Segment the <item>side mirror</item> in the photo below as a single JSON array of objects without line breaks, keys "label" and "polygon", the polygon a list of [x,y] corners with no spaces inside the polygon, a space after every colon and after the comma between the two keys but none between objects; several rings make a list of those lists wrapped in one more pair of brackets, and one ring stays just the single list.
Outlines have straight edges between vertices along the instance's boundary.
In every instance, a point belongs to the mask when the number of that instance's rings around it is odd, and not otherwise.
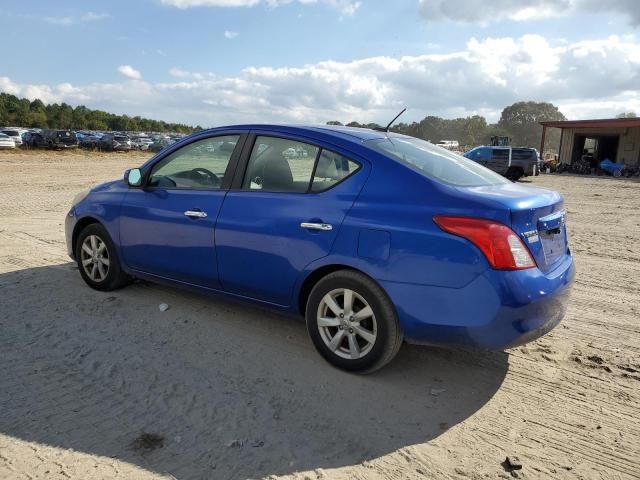
[{"label": "side mirror", "polygon": [[124,176],[124,180],[127,185],[131,187],[139,187],[142,182],[142,174],[139,168],[136,168],[125,171]]}]

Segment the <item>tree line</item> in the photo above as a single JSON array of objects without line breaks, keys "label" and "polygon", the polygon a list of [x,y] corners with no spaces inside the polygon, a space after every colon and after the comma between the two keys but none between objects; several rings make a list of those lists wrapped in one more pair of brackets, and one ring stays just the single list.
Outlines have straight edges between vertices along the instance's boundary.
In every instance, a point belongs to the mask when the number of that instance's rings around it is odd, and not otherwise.
[{"label": "tree line", "polygon": [[137,116],[117,115],[98,110],[93,110],[83,106],[73,107],[65,103],[59,104],[55,103],[46,105],[39,99],[31,101],[25,98],[19,98],[14,95],[0,92],[0,126],[11,126],[33,128],[66,129],[80,130],[145,131],[191,133],[203,128],[189,126],[184,124],[172,123],[144,118]]},{"label": "tree line", "polygon": [[[492,136],[508,136],[512,145],[539,147],[542,128],[539,122],[566,120],[565,116],[552,103],[528,101],[515,103],[503,109],[499,121],[490,125],[484,116],[476,115],[463,118],[446,119],[435,116],[428,116],[417,122],[406,123],[400,122],[391,127],[392,131],[435,142],[442,140],[456,140],[463,146],[469,147],[489,143]],[[138,116],[117,115],[99,110],[93,110],[83,106],[73,107],[65,103],[44,104],[39,98],[32,101],[5,93],[0,93],[0,126],[17,126],[21,127],[84,130],[147,131],[191,133],[203,129],[199,126],[192,126],[149,119]],[[546,150],[558,150],[560,134],[556,128],[547,131]],[[371,128],[381,128],[377,123],[363,124],[351,121],[347,126]],[[341,121],[331,121],[326,124],[342,125]],[[626,117],[636,116],[632,111],[625,114]]]},{"label": "tree line", "polygon": [[[435,116],[428,116],[418,122],[406,123],[398,123],[391,127],[391,131],[404,134],[437,143],[442,140],[457,140],[461,146],[469,147],[478,145],[489,144],[491,136],[508,136],[511,140],[511,144],[515,146],[526,146],[539,148],[541,139],[542,128],[539,122],[546,121],[556,121],[567,120],[554,104],[543,102],[518,102],[503,109],[498,123],[491,124],[482,116],[478,115],[470,116],[465,118],[445,119]],[[556,129],[549,129],[546,135],[545,150],[558,150],[560,134]],[[365,124],[351,121],[347,126],[371,128],[378,128],[381,126],[375,123]],[[338,121],[326,122],[335,125],[343,125]]]}]

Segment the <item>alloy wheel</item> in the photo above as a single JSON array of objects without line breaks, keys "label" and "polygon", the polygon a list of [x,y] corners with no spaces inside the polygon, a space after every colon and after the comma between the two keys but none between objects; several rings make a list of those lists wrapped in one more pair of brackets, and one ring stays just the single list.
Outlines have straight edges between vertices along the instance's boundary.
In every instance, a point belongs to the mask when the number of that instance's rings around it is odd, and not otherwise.
[{"label": "alloy wheel", "polygon": [[377,322],[372,308],[364,298],[353,290],[342,288],[330,291],[321,299],[317,312],[317,323],[321,338],[331,352],[342,358],[355,360],[366,356],[374,346],[377,336]]},{"label": "alloy wheel", "polygon": [[81,249],[81,264],[87,276],[94,282],[101,282],[108,276],[110,264],[109,254],[106,243],[101,238],[96,235],[89,235],[84,240]]}]

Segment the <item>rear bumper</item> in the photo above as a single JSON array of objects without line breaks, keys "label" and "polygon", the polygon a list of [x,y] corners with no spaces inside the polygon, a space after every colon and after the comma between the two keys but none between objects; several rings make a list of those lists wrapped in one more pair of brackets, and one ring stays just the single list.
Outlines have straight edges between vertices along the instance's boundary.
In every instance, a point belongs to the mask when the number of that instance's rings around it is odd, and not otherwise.
[{"label": "rear bumper", "polygon": [[405,338],[411,343],[468,346],[484,348],[502,349],[524,344],[543,336],[559,324],[565,314],[575,273],[573,258],[569,254],[562,263],[551,272],[544,274],[538,268],[511,272],[489,270],[464,287],[458,289],[386,282],[381,282],[396,306]]}]

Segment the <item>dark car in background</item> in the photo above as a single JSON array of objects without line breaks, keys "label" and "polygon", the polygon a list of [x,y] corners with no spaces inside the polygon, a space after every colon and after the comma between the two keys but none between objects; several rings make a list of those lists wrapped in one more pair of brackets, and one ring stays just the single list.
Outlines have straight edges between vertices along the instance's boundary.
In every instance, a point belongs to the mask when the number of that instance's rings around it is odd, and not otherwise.
[{"label": "dark car in background", "polygon": [[74,132],[69,130],[43,130],[40,135],[34,136],[32,146],[53,149],[59,149],[78,148],[78,141]]},{"label": "dark car in background", "polygon": [[127,135],[119,134],[108,133],[103,135],[98,143],[98,147],[102,150],[111,151],[130,151],[132,148],[132,144],[130,139]]},{"label": "dark car in background", "polygon": [[513,181],[517,181],[524,176],[534,176],[539,175],[539,164],[540,160],[537,150],[533,148],[527,147],[493,146],[479,146],[465,153],[465,157],[474,161]]},{"label": "dark car in background", "polygon": [[39,138],[42,145],[42,136],[41,132],[35,131],[26,131],[22,136],[23,146],[30,147],[36,147],[36,143]]},{"label": "dark car in background", "polygon": [[84,134],[80,140],[79,144],[81,148],[92,149],[98,149],[101,138],[101,135]]}]

